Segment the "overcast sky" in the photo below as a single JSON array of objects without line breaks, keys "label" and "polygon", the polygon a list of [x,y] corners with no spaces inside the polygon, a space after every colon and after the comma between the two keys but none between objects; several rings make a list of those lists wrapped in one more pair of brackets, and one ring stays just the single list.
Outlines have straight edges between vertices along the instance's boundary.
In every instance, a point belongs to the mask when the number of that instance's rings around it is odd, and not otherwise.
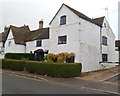
[{"label": "overcast sky", "polygon": [[[49,27],[49,23],[62,4],[64,3],[73,8],[86,15],[91,18],[96,18],[102,16],[106,16],[110,23],[111,28],[112,28],[117,40],[118,34],[118,1],[120,1],[120,0],[0,0],[0,21],[3,21],[1,22],[0,23],[0,32],[2,32],[4,28],[4,26],[14,25],[15,26],[21,26],[25,24],[30,26],[30,30],[34,30],[38,28],[38,20],[39,22],[42,18],[44,21],[44,27]],[[108,8],[108,13],[107,15],[107,11],[105,11],[105,8]]]}]

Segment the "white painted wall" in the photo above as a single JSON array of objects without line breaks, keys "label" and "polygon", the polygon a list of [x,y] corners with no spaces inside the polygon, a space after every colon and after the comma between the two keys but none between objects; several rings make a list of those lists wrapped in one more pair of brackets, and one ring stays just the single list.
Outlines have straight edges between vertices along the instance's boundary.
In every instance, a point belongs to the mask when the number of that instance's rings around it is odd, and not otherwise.
[{"label": "white painted wall", "polygon": [[81,19],[81,23],[80,27],[81,25],[80,38],[80,46],[79,44],[80,48],[80,53],[79,58],[80,56],[80,61],[83,65],[83,69],[82,71],[84,72],[96,70],[101,69],[102,66],[98,63],[101,61],[100,46],[100,27],[96,25],[85,20]]},{"label": "white painted wall", "polygon": [[[109,25],[108,21],[106,19],[105,17],[102,30],[102,36],[103,36],[107,37],[107,41],[108,45],[107,46],[103,45],[102,46],[102,53],[108,54],[108,62],[118,62],[116,61],[117,59],[115,49],[115,35],[114,35],[112,30]],[[106,28],[104,27],[104,23],[106,23]]]},{"label": "white painted wall", "polygon": [[[79,39],[80,41],[79,35],[80,35],[79,31],[80,27],[79,22],[80,22],[79,17],[74,14],[72,14],[74,13],[68,10],[70,9],[68,9],[64,6],[63,6],[60,11],[52,22],[50,26],[50,53],[54,53],[54,54],[62,52],[71,52],[75,53],[76,57],[75,60],[76,62],[80,62],[79,59]],[[67,44],[58,44],[58,36],[64,36],[62,35],[67,35]],[[67,19],[66,23],[68,24],[65,25],[60,25],[60,17],[63,15],[67,15]],[[73,38],[74,37],[76,38]]]},{"label": "white painted wall", "polygon": [[42,46],[40,47],[36,47],[36,42],[37,40],[26,42],[26,53],[30,53],[31,50],[34,54],[34,51],[38,49],[49,50],[49,39],[42,39]]},{"label": "white painted wall", "polygon": [[[96,70],[101,68],[101,65],[99,63],[101,55],[100,52],[100,27],[99,27],[96,25],[80,18],[74,14],[74,13],[64,6],[63,6],[52,22],[50,26],[50,53],[53,53],[68,52],[70,53],[71,52],[75,53],[75,62],[81,62],[83,67],[82,71],[84,72],[89,71]],[[67,44],[58,44],[58,36],[64,36],[62,35],[67,35]],[[66,15],[67,17],[67,21],[65,25],[60,25],[60,18],[62,15]]]},{"label": "white painted wall", "polygon": [[115,51],[115,62],[119,62],[119,51]]},{"label": "white painted wall", "polygon": [[3,42],[0,42],[0,58],[1,60],[4,56],[4,51]]},{"label": "white painted wall", "polygon": [[[13,33],[12,35],[11,29],[9,33],[9,34],[5,43],[5,53],[25,53],[25,46],[23,46],[25,45],[15,44],[13,37]],[[9,47],[8,45],[9,41],[11,41],[11,45]]]}]

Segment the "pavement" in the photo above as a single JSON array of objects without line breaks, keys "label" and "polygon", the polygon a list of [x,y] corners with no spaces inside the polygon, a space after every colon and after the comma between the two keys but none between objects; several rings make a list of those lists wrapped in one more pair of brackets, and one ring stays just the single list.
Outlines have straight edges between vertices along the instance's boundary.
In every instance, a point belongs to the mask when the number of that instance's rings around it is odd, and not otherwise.
[{"label": "pavement", "polygon": [[110,94],[113,94],[120,95],[120,90],[119,92],[120,86],[120,78],[117,78],[116,80],[116,76],[119,76],[120,72],[119,73],[120,67],[120,66],[118,67],[119,66],[112,68],[105,70],[104,70],[93,72],[82,73],[85,75],[81,77],[69,78],[55,78],[48,76],[34,74],[28,73],[24,71],[21,72],[19,71],[3,70],[3,73],[12,74],[20,76],[24,76],[26,77],[38,79],[42,80],[46,82],[50,82],[58,84],[62,84],[68,86],[76,87],[86,89],[98,91],[103,92]]}]

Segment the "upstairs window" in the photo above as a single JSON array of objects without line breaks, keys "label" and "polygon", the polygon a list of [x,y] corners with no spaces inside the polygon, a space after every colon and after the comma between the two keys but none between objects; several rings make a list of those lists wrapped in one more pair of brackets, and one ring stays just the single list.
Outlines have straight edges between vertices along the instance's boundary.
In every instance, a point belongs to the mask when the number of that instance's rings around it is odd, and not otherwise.
[{"label": "upstairs window", "polygon": [[62,25],[66,24],[66,15],[64,15],[60,17],[60,25]]},{"label": "upstairs window", "polygon": [[42,40],[38,40],[37,42],[36,40],[36,47],[41,47],[42,45]]},{"label": "upstairs window", "polygon": [[102,54],[102,62],[107,62],[108,60],[108,54]]},{"label": "upstairs window", "polygon": [[58,36],[58,44],[66,44],[67,42],[67,36]]},{"label": "upstairs window", "polygon": [[107,37],[102,37],[102,45],[106,45],[107,47]]},{"label": "upstairs window", "polygon": [[104,23],[104,27],[106,28],[106,23]]},{"label": "upstairs window", "polygon": [[8,44],[8,46],[11,46],[11,41],[9,41]]}]

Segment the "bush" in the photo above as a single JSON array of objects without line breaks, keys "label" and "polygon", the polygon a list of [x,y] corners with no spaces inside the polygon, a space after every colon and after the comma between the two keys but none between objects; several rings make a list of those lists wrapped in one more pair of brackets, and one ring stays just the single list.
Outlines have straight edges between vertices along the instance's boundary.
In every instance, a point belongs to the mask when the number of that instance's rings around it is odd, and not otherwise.
[{"label": "bush", "polygon": [[8,69],[17,71],[21,71],[24,70],[25,62],[21,60],[15,60],[7,59],[3,59],[2,62],[2,68],[4,69]]},{"label": "bush", "polygon": [[25,66],[26,70],[27,71],[31,73],[34,73],[42,75],[46,75],[54,77],[66,78],[79,76],[81,71],[82,66],[81,65],[80,63],[53,63],[39,62],[25,62]]},{"label": "bush", "polygon": [[25,58],[31,60],[33,60],[34,56],[34,54],[30,53],[6,53],[4,58],[7,59],[15,59],[20,60]]},{"label": "bush", "polygon": [[69,53],[65,52],[67,53],[63,53],[55,54],[49,53],[47,56],[47,61],[49,62],[53,62],[56,63],[54,62],[60,63],[64,63],[66,61],[68,63],[73,63],[74,61],[75,54],[73,53]]}]

